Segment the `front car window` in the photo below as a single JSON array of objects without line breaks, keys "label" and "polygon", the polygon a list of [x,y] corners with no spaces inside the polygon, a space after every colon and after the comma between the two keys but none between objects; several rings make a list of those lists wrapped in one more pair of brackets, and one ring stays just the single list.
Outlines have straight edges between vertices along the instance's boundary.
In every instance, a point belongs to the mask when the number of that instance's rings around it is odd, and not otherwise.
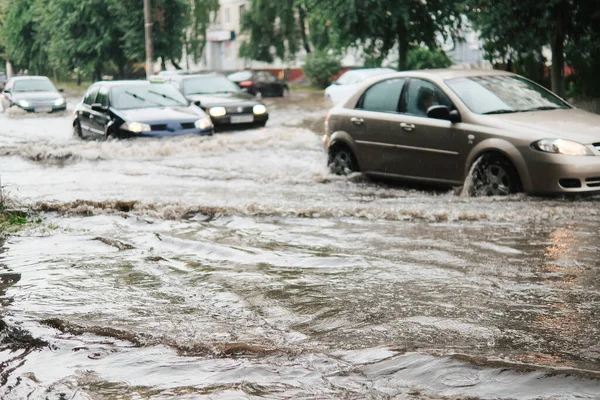
[{"label": "front car window", "polygon": [[110,93],[110,101],[113,108],[122,110],[131,109],[161,107],[165,107],[188,106],[188,101],[174,87],[168,84],[142,84],[122,85],[113,87]]},{"label": "front car window", "polygon": [[368,111],[383,112],[399,112],[399,106],[400,98],[405,82],[405,78],[398,78],[394,79],[389,79],[378,83],[372,86],[366,91],[361,100],[358,108]]},{"label": "front car window", "polygon": [[98,103],[106,107],[109,105],[109,93],[108,88],[104,87],[101,87],[96,98],[95,103]]},{"label": "front car window", "polygon": [[208,77],[187,78],[183,83],[183,90],[185,95],[204,94],[235,93],[242,91],[238,86],[226,78],[222,77],[206,76]]},{"label": "front car window", "polygon": [[55,92],[57,91],[53,84],[47,79],[24,79],[22,80],[18,80],[14,82],[13,91],[16,92]]},{"label": "front car window", "polygon": [[90,88],[89,88],[84,98],[84,104],[89,105],[91,106],[95,101],[98,91],[99,87],[98,86],[94,86]]},{"label": "front car window", "polygon": [[550,92],[527,80],[519,77],[507,75],[498,76],[482,76],[457,78],[446,80],[446,83],[450,88],[465,104],[473,112],[479,114],[491,114],[510,113],[541,110],[570,108],[569,106]]},{"label": "front car window", "polygon": [[426,117],[427,115],[427,111],[430,107],[438,105],[443,105],[452,110],[454,107],[448,97],[434,84],[428,81],[420,79],[412,79],[409,84],[405,99],[406,109],[406,113],[412,115]]}]

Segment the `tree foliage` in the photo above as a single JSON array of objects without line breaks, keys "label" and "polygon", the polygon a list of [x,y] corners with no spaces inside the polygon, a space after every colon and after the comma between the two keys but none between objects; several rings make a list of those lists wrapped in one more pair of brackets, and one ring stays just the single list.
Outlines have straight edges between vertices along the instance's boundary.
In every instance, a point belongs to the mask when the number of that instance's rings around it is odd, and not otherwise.
[{"label": "tree foliage", "polygon": [[249,11],[242,17],[242,31],[248,33],[249,39],[242,44],[240,55],[247,58],[270,63],[276,58],[286,61],[293,60],[296,54],[303,48],[309,54],[312,50],[311,39],[316,39],[317,49],[322,43],[323,32],[309,23],[313,20],[308,18],[309,11],[305,0],[252,0]]},{"label": "tree foliage", "polygon": [[219,0],[192,0],[191,15],[191,22],[186,37],[186,48],[187,54],[193,56],[195,60],[199,60],[203,55],[206,43],[207,30],[211,22],[211,15],[216,15],[220,7]]},{"label": "tree foliage", "polygon": [[446,68],[452,65],[453,63],[449,56],[442,50],[436,48],[432,50],[426,47],[421,46],[412,49],[408,52],[407,59],[407,69],[412,70],[430,69],[441,68]]},{"label": "tree foliage", "polygon": [[481,34],[484,41],[484,48],[490,60],[506,62],[510,64],[516,60],[531,58],[540,58],[542,47],[550,47],[552,51],[552,87],[555,92],[562,93],[564,89],[563,81],[565,44],[570,43],[576,45],[590,35],[590,30],[599,24],[600,1],[594,0],[549,0],[545,1],[531,0],[467,0],[465,4],[467,14]]},{"label": "tree foliage", "polygon": [[378,57],[382,59],[386,58],[393,49],[397,48],[399,59],[399,69],[404,70],[407,66],[407,57],[409,48],[424,44],[432,48],[437,47],[436,39],[439,34],[445,37],[451,37],[460,23],[458,2],[454,0],[341,0],[330,1],[307,0],[310,10],[326,18],[321,18],[330,29],[334,46],[340,48],[346,48],[352,46],[362,46],[368,55]]},{"label": "tree foliage", "polygon": [[324,88],[330,84],[334,75],[338,74],[341,68],[341,64],[339,59],[336,56],[328,54],[326,51],[320,50],[307,55],[306,62],[303,68],[306,77],[310,80],[311,84],[317,87]]}]

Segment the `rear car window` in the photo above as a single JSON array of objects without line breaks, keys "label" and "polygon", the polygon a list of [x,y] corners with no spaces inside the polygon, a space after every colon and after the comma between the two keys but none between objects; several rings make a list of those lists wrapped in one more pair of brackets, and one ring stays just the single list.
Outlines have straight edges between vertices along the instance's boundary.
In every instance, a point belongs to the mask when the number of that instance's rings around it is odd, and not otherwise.
[{"label": "rear car window", "polygon": [[364,94],[359,104],[359,108],[367,111],[384,112],[399,112],[399,106],[400,98],[405,82],[405,78],[398,78],[394,79],[389,79],[378,83],[368,89]]}]

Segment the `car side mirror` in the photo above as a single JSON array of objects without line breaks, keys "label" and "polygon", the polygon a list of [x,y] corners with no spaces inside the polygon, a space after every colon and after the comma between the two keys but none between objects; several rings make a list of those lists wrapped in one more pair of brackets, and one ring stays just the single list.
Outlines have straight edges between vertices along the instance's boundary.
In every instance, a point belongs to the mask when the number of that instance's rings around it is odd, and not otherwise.
[{"label": "car side mirror", "polygon": [[91,105],[91,109],[94,111],[99,112],[106,112],[108,108],[108,107],[105,106],[99,103],[95,103]]},{"label": "car side mirror", "polygon": [[196,101],[192,103],[199,107],[201,107],[201,101]]},{"label": "car side mirror", "polygon": [[445,120],[453,122],[453,123],[460,122],[460,115],[457,110],[450,110],[447,106],[441,105],[431,106],[427,111],[427,117],[432,119]]},{"label": "car side mirror", "polygon": [[60,88],[62,89],[58,89],[58,92],[63,93],[64,93],[64,89]]},{"label": "car side mirror", "polygon": [[11,93],[10,89],[5,89],[4,88],[3,93],[10,94]]}]

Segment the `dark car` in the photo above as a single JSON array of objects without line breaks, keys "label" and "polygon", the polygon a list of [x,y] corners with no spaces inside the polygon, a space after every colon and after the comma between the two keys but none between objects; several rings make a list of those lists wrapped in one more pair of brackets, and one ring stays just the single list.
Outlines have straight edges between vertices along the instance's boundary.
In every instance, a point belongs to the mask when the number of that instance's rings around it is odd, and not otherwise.
[{"label": "dark car", "polygon": [[210,74],[174,75],[163,78],[173,85],[190,101],[198,105],[210,115],[216,129],[221,128],[245,126],[265,126],[269,117],[266,107],[251,95],[242,91],[239,87],[222,75],[211,73]]},{"label": "dark car", "polygon": [[7,81],[7,77],[6,73],[0,71],[0,91],[3,90],[5,86]]},{"label": "dark car", "polygon": [[241,89],[245,89],[251,94],[260,97],[284,97],[290,92],[287,83],[277,78],[267,71],[239,71],[228,76],[228,79],[237,84]]},{"label": "dark car", "polygon": [[2,107],[7,110],[9,107],[16,106],[28,112],[54,112],[67,110],[66,99],[47,77],[39,76],[24,76],[20,77],[15,77],[9,80],[3,90]]},{"label": "dark car", "polygon": [[78,137],[96,139],[140,137],[160,137],[186,135],[188,134],[213,135],[213,125],[211,120],[202,109],[189,102],[172,86],[164,83],[152,83],[148,81],[113,81],[111,82],[98,82],[89,87],[81,102],[76,106],[73,123],[74,135]]}]

